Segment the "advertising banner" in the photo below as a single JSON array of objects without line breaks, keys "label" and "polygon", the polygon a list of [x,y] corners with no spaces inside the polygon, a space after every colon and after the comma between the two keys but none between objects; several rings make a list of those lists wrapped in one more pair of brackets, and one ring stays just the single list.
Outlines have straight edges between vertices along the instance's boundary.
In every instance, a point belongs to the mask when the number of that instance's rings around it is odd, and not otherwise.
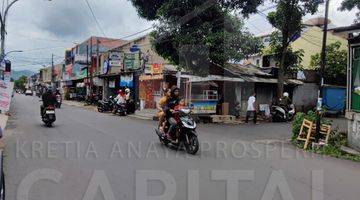
[{"label": "advertising banner", "polygon": [[136,53],[125,53],[124,58],[124,69],[125,71],[134,70],[140,69],[141,65],[140,58],[140,53],[138,52]]},{"label": "advertising banner", "polygon": [[131,88],[135,86],[134,85],[133,74],[129,75],[121,75],[120,83],[120,87],[127,87]]},{"label": "advertising banner", "polygon": [[13,89],[14,85],[12,82],[8,82],[0,80],[0,109],[2,113],[8,112],[10,108],[10,105],[12,97]]}]

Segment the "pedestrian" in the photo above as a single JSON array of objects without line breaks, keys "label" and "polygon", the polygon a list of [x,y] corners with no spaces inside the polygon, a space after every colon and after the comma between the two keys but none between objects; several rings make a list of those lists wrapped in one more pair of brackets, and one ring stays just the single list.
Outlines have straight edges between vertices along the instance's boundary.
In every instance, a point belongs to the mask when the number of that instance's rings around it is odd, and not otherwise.
[{"label": "pedestrian", "polygon": [[247,110],[246,119],[245,123],[248,123],[250,117],[253,113],[253,120],[254,124],[258,124],[257,122],[257,118],[256,101],[256,93],[253,94],[253,95],[249,97],[247,104],[248,104],[247,106]]}]

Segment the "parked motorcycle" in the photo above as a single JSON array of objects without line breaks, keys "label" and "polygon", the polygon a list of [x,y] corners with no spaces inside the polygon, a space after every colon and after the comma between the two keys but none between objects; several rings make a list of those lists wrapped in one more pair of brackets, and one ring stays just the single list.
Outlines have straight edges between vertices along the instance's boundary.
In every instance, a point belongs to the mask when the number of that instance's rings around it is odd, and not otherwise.
[{"label": "parked motorcycle", "polygon": [[272,120],[274,122],[283,122],[292,121],[294,118],[296,113],[295,108],[296,107],[292,104],[288,107],[284,105],[279,105],[273,106],[271,110]]},{"label": "parked motorcycle", "polygon": [[126,116],[127,114],[127,110],[126,103],[121,103],[123,104],[115,104],[113,112],[113,114],[119,114],[121,116]]},{"label": "parked motorcycle", "polygon": [[115,103],[114,99],[111,95],[110,98],[107,100],[102,100],[98,101],[98,106],[97,108],[100,113],[106,112],[110,112],[113,111]]},{"label": "parked motorcycle", "polygon": [[[190,154],[194,155],[198,152],[199,148],[199,143],[196,130],[197,124],[190,115],[191,110],[189,108],[177,110],[173,113],[173,117],[169,119],[168,123],[169,127],[165,131],[167,134],[162,133],[159,129],[155,129],[156,133],[160,140],[160,142],[170,148],[182,149],[185,147],[186,152]],[[175,133],[179,133],[178,143],[175,143],[170,139],[165,135],[171,135],[174,139]]]},{"label": "parked motorcycle", "polygon": [[55,106],[49,105],[51,106],[49,106],[45,108],[44,109],[42,115],[42,120],[45,124],[48,127],[52,127],[53,124],[56,120],[55,110]]},{"label": "parked motorcycle", "polygon": [[55,107],[57,108],[61,108],[62,102],[62,96],[59,94],[57,94],[56,97],[56,102]]}]

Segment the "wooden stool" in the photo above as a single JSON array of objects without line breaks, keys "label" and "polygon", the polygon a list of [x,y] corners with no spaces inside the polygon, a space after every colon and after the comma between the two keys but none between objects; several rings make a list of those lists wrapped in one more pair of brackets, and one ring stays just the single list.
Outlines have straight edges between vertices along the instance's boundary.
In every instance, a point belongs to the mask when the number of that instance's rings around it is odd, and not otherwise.
[{"label": "wooden stool", "polygon": [[[300,132],[298,136],[297,140],[303,141],[305,142],[304,146],[304,150],[306,150],[311,140],[315,140],[316,126],[316,124],[315,124],[311,121],[304,119],[303,123],[301,127]],[[331,126],[329,125],[321,125],[320,132],[321,136],[325,136],[323,141],[324,141],[326,145],[328,142],[331,131]]]},{"label": "wooden stool", "polygon": [[311,134],[313,127],[313,122],[308,120],[304,119],[298,136],[297,140],[306,142],[305,143],[304,145],[304,149],[306,149],[309,143],[311,138]]}]

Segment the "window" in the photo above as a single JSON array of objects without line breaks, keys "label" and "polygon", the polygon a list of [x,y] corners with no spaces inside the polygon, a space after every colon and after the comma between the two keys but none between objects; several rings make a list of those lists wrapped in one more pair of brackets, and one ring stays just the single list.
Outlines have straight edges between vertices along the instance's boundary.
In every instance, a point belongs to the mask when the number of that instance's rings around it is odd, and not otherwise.
[{"label": "window", "polygon": [[352,75],[352,104],[351,106],[352,110],[356,111],[360,111],[360,47],[356,47],[358,48],[354,48],[353,53]]}]

